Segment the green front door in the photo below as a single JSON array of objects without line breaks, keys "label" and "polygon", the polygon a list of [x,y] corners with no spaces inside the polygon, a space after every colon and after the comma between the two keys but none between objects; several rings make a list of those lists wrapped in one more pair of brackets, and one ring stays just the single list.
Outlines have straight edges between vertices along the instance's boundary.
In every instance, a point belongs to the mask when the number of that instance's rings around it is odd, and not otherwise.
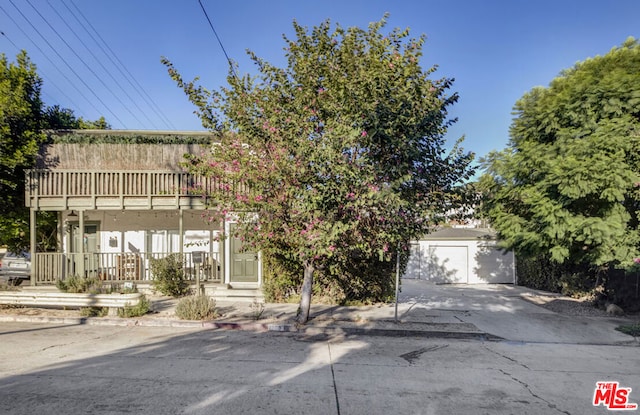
[{"label": "green front door", "polygon": [[258,267],[259,263],[258,258],[258,254],[254,252],[250,252],[243,249],[243,243],[241,239],[233,237],[231,237],[230,242],[231,257],[230,276],[230,282],[258,282]]}]

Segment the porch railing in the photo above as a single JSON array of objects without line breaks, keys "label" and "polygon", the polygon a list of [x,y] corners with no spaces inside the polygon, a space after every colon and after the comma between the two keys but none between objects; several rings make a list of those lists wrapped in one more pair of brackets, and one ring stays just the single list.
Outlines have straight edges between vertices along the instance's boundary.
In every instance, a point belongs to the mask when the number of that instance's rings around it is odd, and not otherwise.
[{"label": "porch railing", "polygon": [[[57,280],[72,276],[96,277],[106,282],[148,282],[152,280],[150,260],[165,257],[173,253],[155,253],[141,252],[136,253],[36,253],[32,258],[32,263],[34,267],[36,285],[54,285]],[[220,253],[198,253],[188,252],[182,254],[183,264],[186,279],[195,282],[197,274],[202,282],[222,282]]]},{"label": "porch railing", "polygon": [[156,200],[172,198],[177,201],[181,198],[199,198],[204,192],[209,193],[213,191],[237,191],[242,189],[239,184],[232,186],[214,178],[181,172],[169,171],[140,171],[132,170],[110,171],[50,170],[33,169],[27,171],[26,176],[27,183],[25,196],[26,205],[30,207],[47,206],[52,203],[58,202],[54,206],[73,207],[73,201],[83,201],[77,205],[94,209],[101,201],[108,206],[125,205],[129,199],[147,198],[148,203],[152,204]]}]

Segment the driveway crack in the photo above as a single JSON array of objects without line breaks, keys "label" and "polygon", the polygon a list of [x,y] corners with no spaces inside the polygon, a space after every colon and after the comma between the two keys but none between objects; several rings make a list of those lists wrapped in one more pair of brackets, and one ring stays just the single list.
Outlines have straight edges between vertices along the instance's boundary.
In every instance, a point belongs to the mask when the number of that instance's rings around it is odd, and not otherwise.
[{"label": "driveway crack", "polygon": [[571,415],[571,413],[567,411],[563,410],[559,408],[554,404],[545,399],[538,395],[533,392],[528,384],[520,380],[502,369],[498,369],[501,373],[509,377],[513,380],[517,382],[524,387],[531,396],[547,404],[549,408],[566,415]]}]

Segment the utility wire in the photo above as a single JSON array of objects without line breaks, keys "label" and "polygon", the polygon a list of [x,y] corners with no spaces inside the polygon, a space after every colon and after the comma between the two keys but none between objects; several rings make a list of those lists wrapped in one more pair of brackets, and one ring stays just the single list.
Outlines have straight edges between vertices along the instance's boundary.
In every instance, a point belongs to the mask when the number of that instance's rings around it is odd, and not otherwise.
[{"label": "utility wire", "polygon": [[98,58],[92,50],[86,44],[82,39],[50,2],[51,1],[46,1],[56,14],[76,38],[84,47],[94,59],[102,68],[105,72],[113,81],[127,97],[133,104],[137,109],[146,119],[153,128],[158,129],[154,123],[147,115],[138,105],[128,93],[126,90]]},{"label": "utility wire", "polygon": [[201,0],[198,0],[200,6],[219,44],[229,64],[229,66],[235,78],[239,80],[239,79],[232,62],[227,53],[222,43],[222,42],[215,29],[210,18],[209,17],[203,5]]},{"label": "utility wire", "polygon": [[[93,101],[89,100],[81,90],[77,87],[75,83],[71,81],[67,75],[61,70],[60,71],[59,65],[52,61],[49,57],[29,35],[22,28],[8,12],[0,4],[0,10],[2,10],[22,33],[36,48],[51,64],[67,81],[78,93],[78,94],[94,108],[96,112],[100,113],[101,111],[95,105]],[[71,100],[69,101],[79,109],[81,108],[75,104]],[[5,33],[4,36],[8,38]]]},{"label": "utility wire", "polygon": [[[34,7],[30,0],[25,0],[34,10],[40,17],[48,26],[62,41],[76,57],[86,68],[90,73],[94,75],[96,79],[100,82],[105,89],[110,92],[113,96],[130,115],[140,124],[142,124],[141,120],[133,113],[130,109],[111,89],[93,69],[86,62],[74,49],[59,33],[40,12],[37,8]],[[123,125],[125,124],[118,119]]]},{"label": "utility wire", "polygon": [[33,29],[55,53],[69,69],[80,81],[95,97],[114,117],[116,120],[122,124],[125,129],[126,127],[122,121],[102,100],[95,92],[80,76],[73,68],[60,54],[51,44],[40,32],[26,16],[22,12],[15,4],[12,0],[8,0],[13,6],[21,15]]},{"label": "utility wire", "polygon": [[[162,111],[136,79],[130,72],[90,22],[72,0],[70,2],[78,13],[84,20],[91,29],[100,40],[102,43],[101,45],[96,39],[70,8],[67,5],[64,0],[60,1],[81,25],[102,51],[128,82],[132,87],[145,101],[152,109],[160,119],[162,119],[168,127],[174,130],[176,129],[170,120]],[[112,56],[108,54],[104,47],[108,49]],[[115,63],[114,58],[118,62],[120,66]],[[128,75],[128,76],[124,74],[123,69]]]},{"label": "utility wire", "polygon": [[[42,79],[47,81],[46,84],[51,85],[57,89],[65,98],[67,98],[74,107],[78,108],[77,104],[74,103],[72,99],[65,94],[55,83],[48,78],[42,69],[38,69],[39,74],[42,78]],[[6,38],[6,39],[16,50],[21,51],[22,49],[17,46],[3,31],[0,31],[0,35]],[[52,97],[41,90],[41,95],[46,95],[52,98]],[[51,99],[50,102],[55,102],[55,99]]]}]

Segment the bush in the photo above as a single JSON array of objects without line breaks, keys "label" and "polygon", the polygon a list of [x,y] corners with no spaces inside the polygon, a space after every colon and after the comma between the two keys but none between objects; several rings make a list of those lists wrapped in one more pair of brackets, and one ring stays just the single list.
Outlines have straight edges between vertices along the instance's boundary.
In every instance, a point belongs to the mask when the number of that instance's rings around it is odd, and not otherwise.
[{"label": "bush", "polygon": [[183,298],[179,301],[176,308],[176,314],[180,319],[187,320],[202,320],[216,318],[215,304],[215,300],[206,295],[194,295]]},{"label": "bush", "polygon": [[619,326],[615,329],[623,333],[636,337],[640,337],[640,323],[631,323],[631,324]]},{"label": "bush", "polygon": [[164,295],[176,297],[180,297],[188,294],[190,290],[189,285],[184,273],[182,257],[176,253],[159,259],[151,259],[150,264],[151,272],[153,276],[152,282],[154,289]]},{"label": "bush", "polygon": [[266,302],[276,303],[297,302],[299,299],[298,290],[302,283],[303,272],[303,268],[293,261],[288,260],[283,256],[263,252],[263,284],[262,289]]},{"label": "bush", "polygon": [[88,293],[97,294],[103,292],[102,281],[96,277],[85,278],[78,276],[72,276],[56,281],[56,287],[61,291],[71,293]]},{"label": "bush", "polygon": [[[316,270],[314,280],[313,295],[312,299],[314,303],[344,304],[367,304],[392,301],[395,294],[395,278],[396,260],[387,261],[381,260],[377,257],[359,257],[352,252],[351,256],[336,256],[330,260],[325,268]],[[271,254],[263,251],[264,276],[263,291],[266,302],[297,302],[299,298],[300,288],[302,284],[303,269],[297,262],[289,259],[283,255]],[[408,259],[408,254],[405,250],[401,252],[401,267],[405,267]]]},{"label": "bush", "polygon": [[17,286],[11,282],[0,282],[0,291],[17,291],[19,290]]},{"label": "bush", "polygon": [[84,317],[103,317],[107,315],[108,315],[108,307],[84,307],[80,308],[80,315]]},{"label": "bush", "polygon": [[126,305],[122,308],[118,310],[118,316],[124,318],[138,317],[142,316],[146,314],[150,311],[150,302],[145,295],[141,295],[140,300],[138,304],[134,306],[130,306]]}]

